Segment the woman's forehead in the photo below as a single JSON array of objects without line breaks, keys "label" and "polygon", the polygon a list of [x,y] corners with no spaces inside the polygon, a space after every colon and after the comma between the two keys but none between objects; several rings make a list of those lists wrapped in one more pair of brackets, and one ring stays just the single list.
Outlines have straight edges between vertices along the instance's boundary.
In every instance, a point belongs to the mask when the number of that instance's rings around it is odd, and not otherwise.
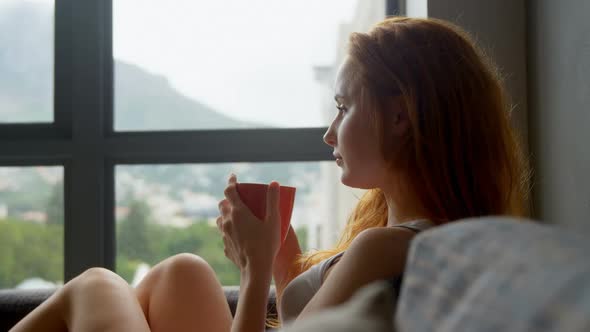
[{"label": "woman's forehead", "polygon": [[340,66],[337,73],[335,82],[334,87],[335,97],[346,100],[351,97],[355,95],[357,86],[357,76],[356,71],[351,61],[350,62],[347,58]]}]

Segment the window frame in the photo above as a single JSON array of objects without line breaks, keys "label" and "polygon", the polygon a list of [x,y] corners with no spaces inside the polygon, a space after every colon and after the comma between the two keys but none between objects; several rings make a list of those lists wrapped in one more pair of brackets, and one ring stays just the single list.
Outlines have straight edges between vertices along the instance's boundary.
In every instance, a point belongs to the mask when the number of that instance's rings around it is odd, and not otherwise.
[{"label": "window frame", "polygon": [[[114,95],[112,37],[112,0],[55,0],[54,75],[54,119],[53,123],[0,124],[0,166],[64,166],[64,281],[69,280],[90,267],[99,266],[114,270],[116,257],[115,210],[115,165],[241,162],[318,161],[332,160],[331,150],[321,139],[327,128],[247,129],[156,131],[127,132],[114,130],[113,119]],[[386,0],[385,15],[399,12],[398,0]]]}]

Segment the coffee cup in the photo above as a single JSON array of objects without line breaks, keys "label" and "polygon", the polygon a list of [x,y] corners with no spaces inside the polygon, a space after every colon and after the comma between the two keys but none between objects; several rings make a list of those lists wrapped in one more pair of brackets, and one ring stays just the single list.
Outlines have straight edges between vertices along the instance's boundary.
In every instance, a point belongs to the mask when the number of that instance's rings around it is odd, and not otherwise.
[{"label": "coffee cup", "polygon": [[[260,183],[237,183],[236,188],[240,197],[243,202],[252,212],[257,218],[264,220],[266,215],[266,207],[267,197],[266,197],[269,185]],[[285,240],[289,227],[294,203],[296,188],[287,186],[280,186],[280,193],[279,204],[281,223],[281,243]]]}]

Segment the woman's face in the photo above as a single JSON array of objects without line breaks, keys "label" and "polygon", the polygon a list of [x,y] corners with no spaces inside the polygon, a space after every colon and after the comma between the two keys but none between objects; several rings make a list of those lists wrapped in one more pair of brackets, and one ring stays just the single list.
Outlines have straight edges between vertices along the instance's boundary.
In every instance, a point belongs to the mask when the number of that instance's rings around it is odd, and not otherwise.
[{"label": "woman's face", "polygon": [[345,61],[339,69],[335,84],[335,101],[338,112],[324,136],[324,141],[333,148],[333,152],[337,165],[342,169],[341,182],[347,186],[365,189],[370,189],[380,187],[385,183],[388,172],[385,161],[381,153],[379,140],[369,115],[373,110],[363,109],[362,103],[360,99],[360,89],[351,78],[353,68],[350,61]]}]

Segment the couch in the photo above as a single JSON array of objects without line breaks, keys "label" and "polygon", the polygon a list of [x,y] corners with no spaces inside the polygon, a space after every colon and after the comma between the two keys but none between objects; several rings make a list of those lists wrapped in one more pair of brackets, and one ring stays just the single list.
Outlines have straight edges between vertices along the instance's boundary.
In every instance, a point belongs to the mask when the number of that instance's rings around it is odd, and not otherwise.
[{"label": "couch", "polygon": [[[351,327],[363,318],[384,319],[385,324],[391,324],[391,331],[537,331],[590,331],[590,244],[585,234],[580,234],[555,226],[540,225],[529,220],[498,217],[487,217],[464,220],[423,232],[412,241],[400,294],[395,294],[397,307],[387,307],[391,312],[385,315],[371,315],[369,311],[379,311],[378,306],[358,303],[354,307],[369,308],[354,316],[353,311],[334,308],[316,319],[322,328],[313,330],[330,331],[332,322]],[[48,291],[9,291],[0,291],[0,331],[5,330],[50,295]],[[237,303],[238,288],[234,287],[224,287],[233,314]],[[269,310],[276,314],[274,289],[269,298]],[[375,296],[358,296],[350,302],[375,301]],[[288,328],[289,332],[309,331],[309,321],[305,329],[297,329],[297,321]],[[362,327],[346,331],[363,331]]]}]

